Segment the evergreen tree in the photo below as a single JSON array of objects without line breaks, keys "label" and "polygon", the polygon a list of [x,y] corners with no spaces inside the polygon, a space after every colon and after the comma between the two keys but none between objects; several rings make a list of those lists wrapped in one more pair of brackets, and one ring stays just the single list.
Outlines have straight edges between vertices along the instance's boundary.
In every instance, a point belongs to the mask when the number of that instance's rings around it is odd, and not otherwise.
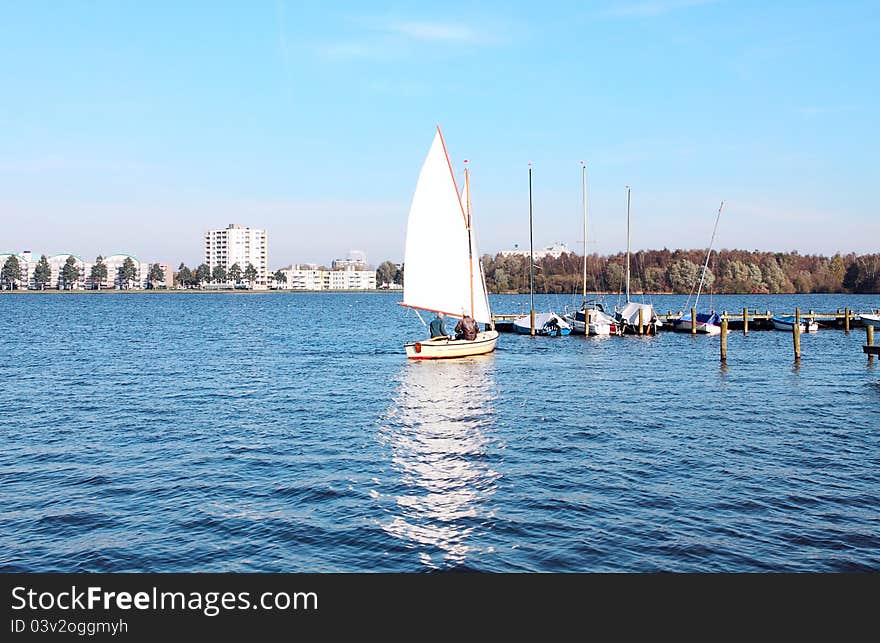
[{"label": "evergreen tree", "polygon": [[51,279],[51,268],[49,265],[46,255],[41,255],[40,259],[34,271],[34,278],[35,286],[40,290],[44,290],[47,283],[49,283]]},{"label": "evergreen tree", "polygon": [[258,275],[256,268],[255,268],[249,261],[243,275],[249,284],[249,288],[253,289],[255,281]]},{"label": "evergreen tree", "polygon": [[75,256],[69,255],[62,269],[61,274],[63,288],[72,290],[80,276],[80,272],[79,268],[76,264]]},{"label": "evergreen tree", "polygon": [[119,272],[120,284],[123,288],[127,289],[131,287],[131,282],[137,278],[137,270],[133,261],[130,257],[126,257]]},{"label": "evergreen tree", "polygon": [[150,264],[148,275],[148,287],[155,290],[157,282],[165,282],[165,274],[163,269],[158,263]]},{"label": "evergreen tree", "polygon": [[16,256],[10,255],[4,264],[0,273],[3,282],[8,289],[16,289],[21,279],[21,266]]},{"label": "evergreen tree", "polygon": [[100,290],[104,281],[107,277],[108,273],[107,266],[103,262],[103,258],[100,254],[96,259],[96,263],[92,267],[90,275],[93,287],[97,287],[98,290]]},{"label": "evergreen tree", "polygon": [[276,284],[276,287],[278,287],[278,284],[286,284],[288,280],[287,278],[287,274],[283,271],[279,269],[274,274],[274,280]]},{"label": "evergreen tree", "polygon": [[195,276],[195,281],[200,287],[209,282],[211,278],[211,273],[210,269],[208,265],[203,263],[204,264],[199,265],[196,271]]},{"label": "evergreen tree", "polygon": [[188,287],[193,281],[193,275],[191,270],[183,263],[181,263],[178,269],[178,272],[176,276],[176,282],[178,286]]},{"label": "evergreen tree", "polygon": [[235,285],[241,280],[242,274],[241,268],[237,262],[230,267],[228,274],[229,278],[233,283]]},{"label": "evergreen tree", "polygon": [[220,264],[214,266],[211,274],[213,282],[219,284],[225,284],[227,280],[227,275],[225,267]]}]

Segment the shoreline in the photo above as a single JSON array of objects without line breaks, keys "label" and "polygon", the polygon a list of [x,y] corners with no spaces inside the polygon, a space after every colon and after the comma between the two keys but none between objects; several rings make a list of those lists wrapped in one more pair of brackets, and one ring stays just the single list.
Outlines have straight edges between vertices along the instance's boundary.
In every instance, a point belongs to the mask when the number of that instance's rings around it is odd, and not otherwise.
[{"label": "shoreline", "polygon": [[[404,290],[368,289],[300,290],[285,289],[272,290],[192,289],[148,289],[60,290],[54,289],[40,290],[20,289],[18,290],[0,290],[0,295],[110,295],[129,294],[148,295],[171,294],[179,295],[188,294],[224,294],[247,295],[287,294],[402,294]],[[848,295],[865,296],[878,295],[878,293],[837,291],[820,293],[808,292],[780,293],[761,293],[745,292],[715,293],[715,296],[788,296],[823,295]],[[630,296],[683,296],[688,293],[660,292],[632,292]],[[561,297],[580,297],[583,293],[559,293],[535,292],[535,295],[545,296],[550,295]],[[489,292],[488,295],[522,296],[530,293],[505,291],[500,293]],[[619,293],[589,292],[587,297],[614,297]]]}]

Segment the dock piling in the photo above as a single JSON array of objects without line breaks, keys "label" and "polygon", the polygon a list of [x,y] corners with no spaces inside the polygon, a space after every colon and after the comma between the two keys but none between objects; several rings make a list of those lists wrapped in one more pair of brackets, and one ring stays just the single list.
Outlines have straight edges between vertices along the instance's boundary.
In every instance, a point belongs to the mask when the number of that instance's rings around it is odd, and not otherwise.
[{"label": "dock piling", "polygon": [[696,308],[692,306],[691,311],[691,334],[697,334],[697,325]]},{"label": "dock piling", "polygon": [[643,309],[640,307],[638,311],[638,334],[641,335],[643,334],[644,328]]},{"label": "dock piling", "polygon": [[726,311],[722,318],[721,325],[720,350],[720,359],[722,363],[726,363],[727,359],[728,319]]},{"label": "dock piling", "polygon": [[847,307],[844,312],[844,329],[846,333],[850,333],[850,309]]},{"label": "dock piling", "polygon": [[748,335],[749,312],[748,308],[746,306],[743,310],[743,334]]},{"label": "dock piling", "polygon": [[800,331],[800,313],[799,308],[795,308],[795,320],[792,328],[794,349],[795,362],[799,362],[801,358]]}]

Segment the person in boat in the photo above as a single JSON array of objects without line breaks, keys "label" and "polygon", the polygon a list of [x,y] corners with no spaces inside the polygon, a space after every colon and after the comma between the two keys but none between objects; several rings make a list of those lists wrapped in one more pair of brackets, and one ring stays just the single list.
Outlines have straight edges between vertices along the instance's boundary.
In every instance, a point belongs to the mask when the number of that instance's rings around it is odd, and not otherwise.
[{"label": "person in boat", "polygon": [[470,341],[475,340],[479,331],[476,321],[470,316],[466,314],[463,314],[462,318],[458,323],[455,328],[456,339],[462,339]]},{"label": "person in boat", "polygon": [[438,312],[435,318],[430,323],[429,328],[430,338],[433,339],[448,336],[445,328],[444,317],[444,313]]},{"label": "person in boat", "polygon": [[552,317],[546,322],[545,327],[549,335],[558,335],[562,332],[556,317]]}]

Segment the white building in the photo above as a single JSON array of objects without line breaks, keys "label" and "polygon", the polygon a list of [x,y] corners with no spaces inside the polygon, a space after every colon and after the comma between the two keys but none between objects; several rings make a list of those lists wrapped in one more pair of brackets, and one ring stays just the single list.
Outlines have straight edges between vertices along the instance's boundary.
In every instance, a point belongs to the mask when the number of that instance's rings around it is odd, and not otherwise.
[{"label": "white building", "polygon": [[[59,289],[64,289],[67,287],[74,290],[86,288],[88,276],[92,264],[88,264],[80,256],[67,253],[63,253],[48,257],[48,262],[51,272],[51,277],[47,285],[48,288]],[[77,278],[72,284],[65,284],[62,277],[63,269],[69,257],[73,257],[75,266],[78,271]]]},{"label": "white building", "polygon": [[[30,251],[25,251],[21,253],[9,252],[0,252],[0,270],[4,267],[9,258],[14,256],[18,261],[20,268],[20,279],[15,283],[15,287],[19,289],[28,289],[32,275],[31,259],[31,255]],[[4,280],[0,287],[4,288],[8,287]]]},{"label": "white building", "polygon": [[[549,256],[557,260],[563,254],[571,253],[571,250],[563,243],[559,242],[546,247],[542,249],[535,249],[533,255],[535,260],[539,260]],[[513,256],[520,256],[529,257],[530,253],[529,249],[524,250],[518,248],[514,249],[503,250],[499,253],[504,257]]]},{"label": "white building", "polygon": [[[221,265],[227,272],[237,262],[243,275],[249,263],[257,270],[257,277],[253,287],[257,289],[266,289],[268,285],[267,234],[265,230],[254,229],[237,224],[231,224],[225,229],[211,230],[205,233],[205,262],[213,272],[214,266]],[[235,285],[231,280],[225,284],[231,287]]]},{"label": "white building", "polygon": [[351,250],[347,259],[334,259],[332,263],[333,270],[344,270],[348,269],[359,270],[367,270],[368,266],[365,253],[358,250]]},{"label": "white building", "polygon": [[376,289],[376,275],[374,270],[356,270],[351,268],[343,270],[329,270],[319,267],[315,264],[300,264],[281,269],[282,273],[286,276],[286,282],[276,283],[275,288],[286,290],[302,290],[313,291],[336,290],[371,290]]},{"label": "white building", "polygon": [[[45,289],[64,289],[68,287],[73,290],[98,289],[98,284],[92,282],[91,271],[96,262],[87,262],[80,256],[68,253],[62,253],[46,257],[51,275],[49,280],[45,285]],[[107,269],[107,277],[102,280],[100,286],[101,290],[117,288],[142,289],[147,287],[150,264],[128,254],[114,254],[101,258]],[[38,289],[34,279],[34,274],[40,258],[29,251],[18,253],[0,253],[0,268],[11,255],[18,257],[22,277],[19,288]],[[76,280],[71,284],[65,284],[62,275],[64,267],[71,256],[78,271]],[[131,259],[135,269],[135,277],[127,284],[123,283],[120,273],[126,259]],[[169,264],[158,264],[165,270],[165,282],[159,282],[157,286],[165,285],[170,288],[173,280],[173,267]]]}]

